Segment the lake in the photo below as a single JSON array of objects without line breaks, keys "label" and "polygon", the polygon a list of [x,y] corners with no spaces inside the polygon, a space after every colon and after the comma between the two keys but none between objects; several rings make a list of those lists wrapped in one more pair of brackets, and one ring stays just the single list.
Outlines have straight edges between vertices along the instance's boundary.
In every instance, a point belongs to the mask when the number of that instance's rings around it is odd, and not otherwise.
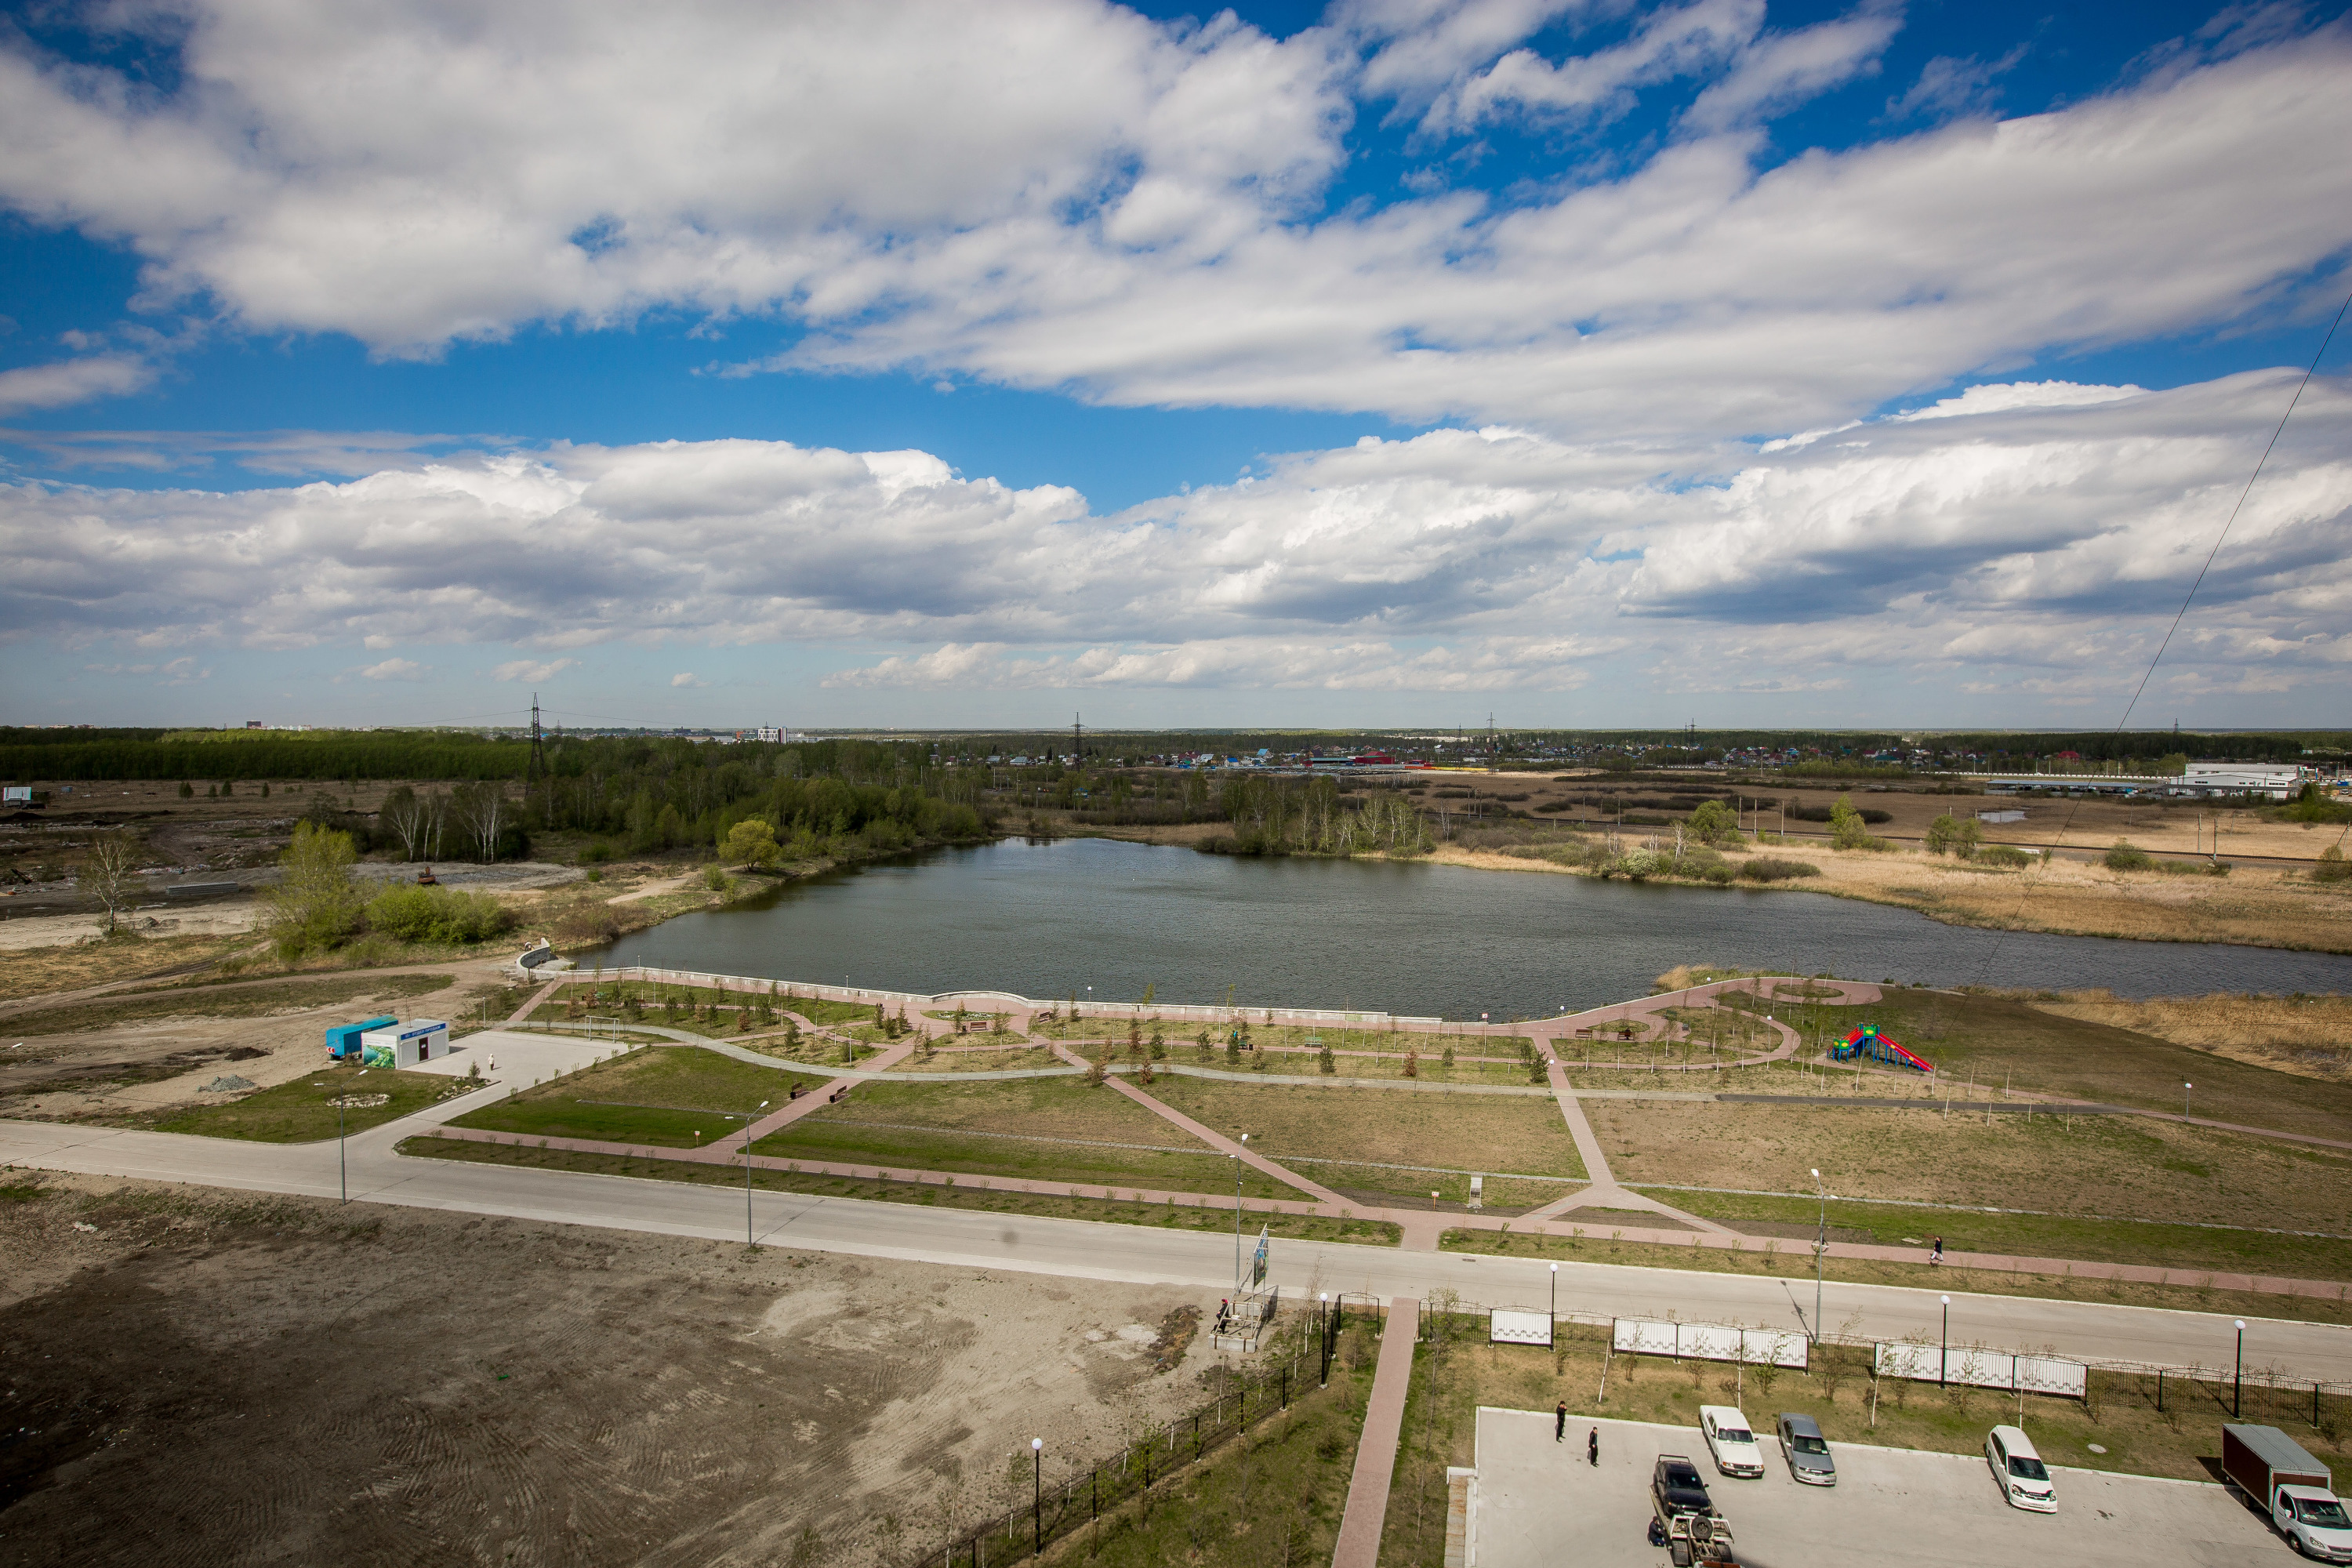
[{"label": "lake", "polygon": [[1497,873],[1427,863],[1237,858],[1099,839],[1011,840],[805,879],[728,910],[687,915],[623,939],[590,960],[929,993],[974,987],[1045,997],[1132,1001],[1150,984],[1161,1002],[1242,1004],[1347,1007],[1455,1018],[1548,1015],[1648,994],[1654,976],[1681,962],[1944,985],[1972,984],[2059,989],[2107,987],[2126,997],[2222,991],[2327,992],[2352,988],[2352,957],[2263,949],[1978,931],[1941,924],[1912,911],[1797,892],[1642,885],[1564,875]]}]

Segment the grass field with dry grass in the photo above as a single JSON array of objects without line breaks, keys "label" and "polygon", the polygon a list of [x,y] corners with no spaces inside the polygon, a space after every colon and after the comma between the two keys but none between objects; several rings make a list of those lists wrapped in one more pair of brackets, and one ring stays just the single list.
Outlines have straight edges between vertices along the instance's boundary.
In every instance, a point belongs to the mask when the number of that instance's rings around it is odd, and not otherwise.
[{"label": "grass field with dry grass", "polygon": [[0,970],[0,1001],[12,1001],[115,982],[163,976],[207,965],[246,939],[222,935],[140,936],[124,931],[117,935],[49,947],[11,950]]},{"label": "grass field with dry grass", "polygon": [[1987,1206],[2155,1221],[2182,1221],[2352,1235],[2344,1197],[2352,1175],[2352,1153],[2130,1117],[1994,1114],[1989,1119],[1927,1110],[1603,1100],[1584,1109],[1620,1181],[1789,1193],[1811,1192],[1818,1167],[1833,1194],[1886,1200]]},{"label": "grass field with dry grass", "polygon": [[2352,997],[2340,994],[2280,996],[2237,993],[2128,1001],[2104,990],[2069,993],[2057,1001],[2040,994],[2019,996],[2037,1011],[2118,1028],[2240,1062],[2298,1076],[2339,1083],[2352,1080]]},{"label": "grass field with dry grass", "polygon": [[1451,1203],[1466,1198],[1467,1176],[1380,1167],[1419,1166],[1488,1173],[1489,1202],[1507,1207],[1561,1196],[1567,1187],[1527,1184],[1524,1194],[1491,1178],[1508,1173],[1580,1178],[1585,1173],[1557,1106],[1549,1097],[1470,1095],[1233,1084],[1213,1080],[1168,1078],[1149,1091],[1176,1110],[1228,1136],[1248,1131],[1253,1146],[1276,1161],[1291,1155],[1354,1163],[1339,1167],[1300,1163],[1298,1173],[1326,1184],[1419,1199],[1435,1188]]},{"label": "grass field with dry grass", "polygon": [[[2218,1055],[2093,1019],[2065,1016],[2009,997],[1889,987],[1881,1002],[1860,1007],[1777,1006],[1811,1040],[1870,1022],[1929,1058],[1937,1068],[1937,1095],[1998,1094],[2005,1080],[2017,1089],[2180,1113],[2182,1083],[2195,1083],[2192,1112],[2200,1118],[2352,1141],[2352,1082],[2320,1081]],[[1923,1082],[1916,1074],[1881,1069],[1868,1076],[1916,1089]]]}]

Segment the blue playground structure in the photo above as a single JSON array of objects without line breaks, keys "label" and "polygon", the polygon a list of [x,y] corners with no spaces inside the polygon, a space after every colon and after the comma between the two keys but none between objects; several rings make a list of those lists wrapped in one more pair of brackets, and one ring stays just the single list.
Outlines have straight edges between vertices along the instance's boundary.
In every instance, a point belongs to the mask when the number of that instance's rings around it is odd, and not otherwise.
[{"label": "blue playground structure", "polygon": [[1853,1030],[1843,1043],[1832,1045],[1831,1055],[1835,1061],[1847,1061],[1862,1058],[1929,1073],[1935,1070],[1931,1063],[1892,1039],[1880,1034],[1875,1026],[1864,1025]]}]

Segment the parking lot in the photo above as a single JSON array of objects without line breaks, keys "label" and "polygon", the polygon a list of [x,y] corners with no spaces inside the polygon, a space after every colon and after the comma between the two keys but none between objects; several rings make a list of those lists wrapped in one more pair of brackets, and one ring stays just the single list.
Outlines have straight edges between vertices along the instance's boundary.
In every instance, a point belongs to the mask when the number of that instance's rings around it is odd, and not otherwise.
[{"label": "parking lot", "polygon": [[[1732,1524],[1739,1562],[1760,1568],[1979,1567],[1987,1563],[2239,1565],[2297,1561],[2291,1549],[2222,1487],[2053,1467],[2060,1508],[2055,1516],[2021,1512],[2004,1503],[1981,1458],[1837,1445],[1838,1484],[1832,1489],[1793,1482],[1769,1434],[1775,1411],[1748,1409],[1765,1449],[1766,1479],[1737,1481],[1718,1476],[1696,1428],[1571,1418],[1566,1443],[1554,1443],[1551,1414],[1482,1407],[1478,1413],[1469,1568],[1664,1568],[1669,1553],[1647,1543],[1649,1479],[1658,1454],[1684,1453],[1705,1473],[1717,1509]],[[1587,1466],[1584,1438],[1595,1424],[1601,1431],[1601,1464]]]}]

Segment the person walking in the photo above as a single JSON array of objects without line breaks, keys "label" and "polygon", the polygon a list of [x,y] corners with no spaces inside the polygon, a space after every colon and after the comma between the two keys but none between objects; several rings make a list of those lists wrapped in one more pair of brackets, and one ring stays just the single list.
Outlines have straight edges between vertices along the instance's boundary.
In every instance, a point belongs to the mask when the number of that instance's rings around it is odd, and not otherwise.
[{"label": "person walking", "polygon": [[1597,1425],[1591,1429],[1588,1438],[1588,1461],[1591,1466],[1597,1468],[1598,1463],[1599,1443]]},{"label": "person walking", "polygon": [[1938,1236],[1931,1239],[1931,1265],[1940,1265],[1943,1259],[1944,1247],[1943,1237]]},{"label": "person walking", "polygon": [[1556,1405],[1555,1439],[1556,1443],[1564,1442],[1565,1425],[1568,1413],[1564,1401]]}]

